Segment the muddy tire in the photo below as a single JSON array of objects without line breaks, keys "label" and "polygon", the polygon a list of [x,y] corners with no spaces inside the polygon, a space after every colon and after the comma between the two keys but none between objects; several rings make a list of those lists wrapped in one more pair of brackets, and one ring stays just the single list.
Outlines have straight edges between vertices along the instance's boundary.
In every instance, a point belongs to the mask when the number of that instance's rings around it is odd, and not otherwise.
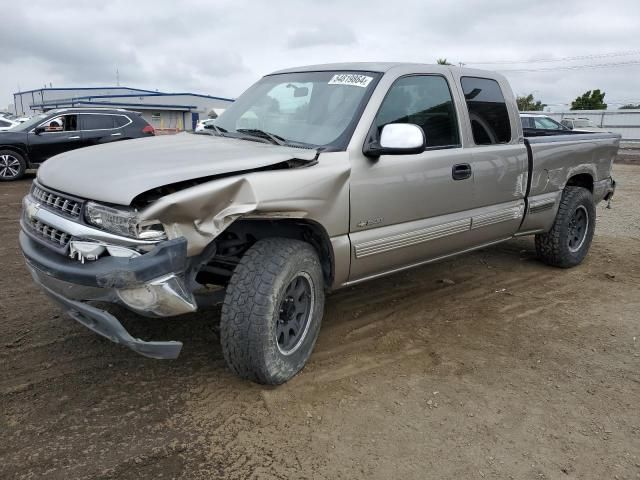
[{"label": "muddy tire", "polygon": [[220,334],[223,353],[228,367],[239,376],[262,384],[278,385],[289,380],[303,368],[313,349],[319,332],[324,308],[324,283],[322,269],[315,249],[303,241],[281,238],[259,240],[244,255],[235,270],[228,285],[221,316]]},{"label": "muddy tire", "polygon": [[21,155],[14,151],[10,150],[0,150],[0,181],[12,181],[17,180],[23,177],[26,169],[26,161]]},{"label": "muddy tire", "polygon": [[535,236],[535,244],[537,255],[544,263],[561,268],[567,268],[575,266],[581,263],[588,252],[595,231],[595,207],[591,191],[581,187],[569,186],[563,192],[558,211],[553,226],[549,232]]}]

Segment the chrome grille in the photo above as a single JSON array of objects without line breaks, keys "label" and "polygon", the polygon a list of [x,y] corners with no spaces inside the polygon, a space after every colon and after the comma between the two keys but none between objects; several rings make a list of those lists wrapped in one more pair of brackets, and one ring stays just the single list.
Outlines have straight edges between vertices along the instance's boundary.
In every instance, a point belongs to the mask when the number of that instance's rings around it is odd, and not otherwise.
[{"label": "chrome grille", "polygon": [[76,218],[80,216],[82,206],[81,202],[47,190],[34,183],[31,192],[32,197],[42,204],[44,206],[58,211],[66,215]]},{"label": "chrome grille", "polygon": [[59,247],[66,247],[71,239],[71,235],[65,232],[59,230],[37,219],[33,218],[28,221],[32,231],[42,238]]}]

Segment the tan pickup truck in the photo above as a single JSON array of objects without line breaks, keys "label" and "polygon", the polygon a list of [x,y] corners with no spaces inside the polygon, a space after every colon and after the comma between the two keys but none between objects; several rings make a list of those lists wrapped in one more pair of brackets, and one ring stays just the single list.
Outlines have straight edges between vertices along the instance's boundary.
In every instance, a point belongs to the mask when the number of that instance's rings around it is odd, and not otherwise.
[{"label": "tan pickup truck", "polygon": [[191,312],[217,298],[224,298],[220,326],[223,353],[231,370],[245,378],[270,385],[285,382],[302,369],[311,354],[320,329],[326,292],[524,235],[533,235],[541,261],[560,268],[579,265],[589,250],[595,227],[595,204],[613,195],[615,185],[609,173],[621,139],[617,135],[567,132],[525,139],[512,90],[502,76],[486,71],[434,65],[379,63],[356,63],[297,67],[267,75],[241,95],[204,134],[183,134],[128,141],[64,153],[43,164],[24,203],[20,244],[35,282],[82,324],[115,342],[154,358],[177,358],[183,344],[173,341],[146,341],[132,337],[112,314],[95,304],[120,304],[144,316],[171,316]]}]

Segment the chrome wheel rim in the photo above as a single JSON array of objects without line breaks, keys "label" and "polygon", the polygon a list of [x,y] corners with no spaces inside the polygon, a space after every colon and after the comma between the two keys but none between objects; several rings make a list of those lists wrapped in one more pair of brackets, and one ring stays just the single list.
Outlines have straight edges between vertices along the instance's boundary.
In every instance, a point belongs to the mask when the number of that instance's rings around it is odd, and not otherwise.
[{"label": "chrome wheel rim", "polygon": [[20,170],[20,163],[18,159],[14,156],[9,154],[0,155],[0,177],[5,178],[14,178],[19,174]]},{"label": "chrome wheel rim", "polygon": [[589,226],[589,219],[587,209],[581,204],[574,212],[570,220],[569,224],[568,247],[571,253],[575,253],[581,249],[586,239]]},{"label": "chrome wheel rim", "polygon": [[312,278],[305,272],[301,272],[291,280],[287,287],[278,309],[278,316],[275,331],[275,340],[281,354],[290,355],[299,349],[305,339],[310,326],[315,303],[315,297]]}]

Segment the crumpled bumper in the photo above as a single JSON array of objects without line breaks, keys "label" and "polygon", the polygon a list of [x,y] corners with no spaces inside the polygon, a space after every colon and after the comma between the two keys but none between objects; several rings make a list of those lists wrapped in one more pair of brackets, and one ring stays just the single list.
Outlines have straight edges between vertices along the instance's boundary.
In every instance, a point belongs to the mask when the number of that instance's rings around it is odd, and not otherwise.
[{"label": "crumpled bumper", "polygon": [[138,313],[148,316],[171,316],[195,311],[197,306],[193,295],[186,285],[185,278],[187,271],[186,240],[178,239],[163,242],[150,252],[135,258],[107,257],[83,264],[54,252],[36,241],[22,231],[19,238],[20,246],[34,280],[50,297],[63,306],[70,316],[88,328],[116,343],[121,344],[145,356],[162,359],[177,358],[183,343],[173,341],[159,342],[136,339],[129,334],[115,316],[88,303],[94,301],[120,304]]},{"label": "crumpled bumper", "polygon": [[615,180],[611,176],[605,179],[594,183],[594,190],[593,194],[595,203],[598,203],[603,200],[610,200],[613,196],[615,192],[616,184]]}]

